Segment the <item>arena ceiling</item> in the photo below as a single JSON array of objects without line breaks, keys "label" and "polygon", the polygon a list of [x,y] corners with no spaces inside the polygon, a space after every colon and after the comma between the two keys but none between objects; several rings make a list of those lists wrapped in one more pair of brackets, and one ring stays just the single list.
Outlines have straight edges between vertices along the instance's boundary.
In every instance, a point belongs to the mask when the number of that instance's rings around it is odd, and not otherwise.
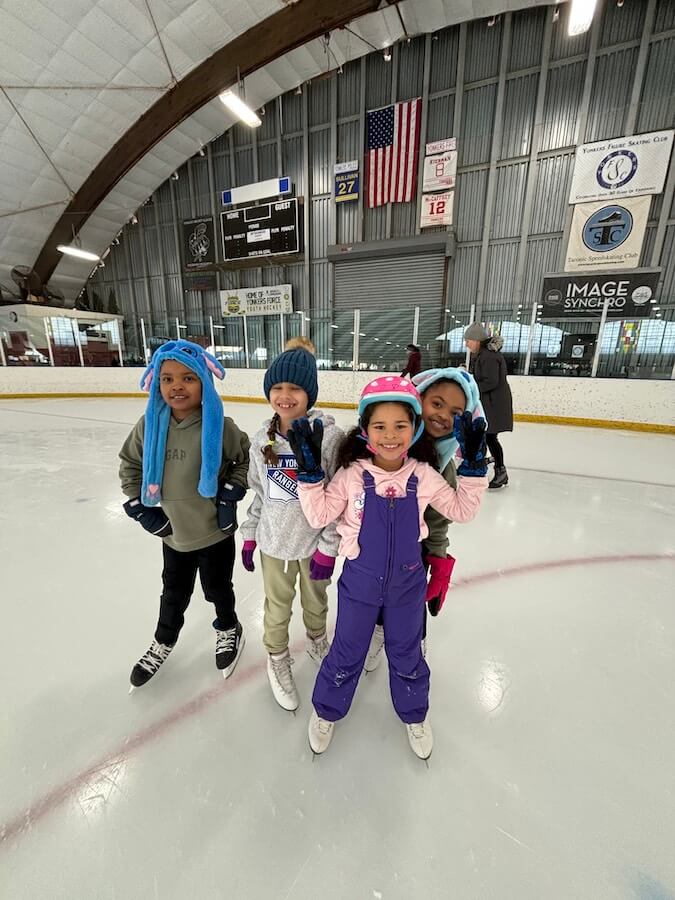
[{"label": "arena ceiling", "polygon": [[[66,0],[56,5],[40,0],[0,0],[0,283],[10,284],[9,271],[15,265],[33,266],[43,280],[74,298],[91,272],[91,263],[60,255],[55,247],[79,234],[83,247],[102,254],[131,215],[178,167],[235,122],[216,96],[244,75],[247,101],[255,109],[333,67],[409,36],[438,30],[454,24],[534,5],[546,5],[548,0],[365,0]],[[322,37],[329,31],[331,56],[327,57]],[[348,23],[353,33],[340,29]]]}]

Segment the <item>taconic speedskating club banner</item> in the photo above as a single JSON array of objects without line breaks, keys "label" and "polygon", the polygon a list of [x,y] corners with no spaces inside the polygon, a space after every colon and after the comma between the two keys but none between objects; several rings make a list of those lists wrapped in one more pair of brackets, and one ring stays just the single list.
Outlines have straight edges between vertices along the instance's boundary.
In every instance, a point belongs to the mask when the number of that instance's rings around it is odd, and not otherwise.
[{"label": "taconic speedskating club banner", "polygon": [[594,203],[580,204],[575,207],[564,268],[568,272],[590,270],[633,268],[638,266],[647,223],[651,196],[642,196],[614,203]]}]

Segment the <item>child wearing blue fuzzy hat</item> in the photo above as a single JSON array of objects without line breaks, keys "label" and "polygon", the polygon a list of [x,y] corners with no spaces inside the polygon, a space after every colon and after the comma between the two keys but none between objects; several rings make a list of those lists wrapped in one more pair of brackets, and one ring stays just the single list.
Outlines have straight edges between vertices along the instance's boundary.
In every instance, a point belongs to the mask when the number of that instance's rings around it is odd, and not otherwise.
[{"label": "child wearing blue fuzzy hat", "polygon": [[[434,440],[441,473],[452,487],[456,487],[457,483],[454,460],[458,450],[458,443],[453,434],[454,416],[469,411],[473,418],[485,417],[476,380],[465,369],[449,367],[426,370],[411,378],[422,398],[422,410],[425,430]],[[427,507],[424,518],[429,530],[428,536],[423,543],[423,553],[430,572],[426,595],[425,619],[423,633],[423,647],[426,654],[426,608],[435,617],[445,602],[455,561],[448,553],[448,520],[431,507]],[[384,632],[380,621],[374,630],[365,666],[366,671],[373,671],[380,663],[384,642]]]},{"label": "child wearing blue fuzzy hat", "polygon": [[140,384],[149,395],[145,414],[134,427],[120,451],[120,477],[123,493],[129,498],[124,505],[125,512],[151,534],[163,539],[163,582],[159,618],[153,643],[131,671],[132,689],[145,684],[156,673],[175,646],[198,572],[206,600],[215,605],[216,665],[226,679],[234,670],[244,645],[243,629],[236,616],[232,576],[235,555],[236,505],[246,494],[249,459],[249,438],[224,414],[222,401],[215,388],[213,378],[224,379],[225,371],[217,360],[197,344],[183,340],[167,342],[156,350]]}]

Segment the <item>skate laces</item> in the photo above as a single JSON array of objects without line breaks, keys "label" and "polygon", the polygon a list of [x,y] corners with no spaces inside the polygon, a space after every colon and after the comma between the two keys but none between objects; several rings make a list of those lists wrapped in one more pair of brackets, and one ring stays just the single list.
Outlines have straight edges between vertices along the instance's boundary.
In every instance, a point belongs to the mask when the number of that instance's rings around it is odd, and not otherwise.
[{"label": "skate laces", "polygon": [[235,626],[227,630],[217,630],[216,649],[216,653],[233,651],[236,646],[237,630]]},{"label": "skate laces", "polygon": [[164,645],[154,640],[152,645],[139,661],[137,664],[151,674],[154,674],[166,659],[171,651],[172,646]]},{"label": "skate laces", "polygon": [[330,721],[323,719],[319,717],[317,720],[317,729],[321,734],[325,735],[329,734],[332,728],[334,723]]},{"label": "skate laces", "polygon": [[424,723],[416,723],[414,724],[408,724],[408,728],[409,732],[416,740],[422,740],[425,736],[425,730]]},{"label": "skate laces", "polygon": [[324,635],[318,638],[311,638],[313,648],[319,655],[324,656],[328,653],[329,645],[328,639],[326,633]]},{"label": "skate laces", "polygon": [[281,659],[277,659],[271,658],[272,668],[276,679],[284,692],[289,694],[293,692],[294,688],[294,684],[291,666],[295,661],[288,656]]}]

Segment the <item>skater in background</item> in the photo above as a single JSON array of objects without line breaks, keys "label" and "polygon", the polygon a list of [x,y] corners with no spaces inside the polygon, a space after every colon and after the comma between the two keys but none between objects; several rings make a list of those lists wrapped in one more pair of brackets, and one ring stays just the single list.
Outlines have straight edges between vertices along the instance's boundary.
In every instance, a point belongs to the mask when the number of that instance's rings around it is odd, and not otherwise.
[{"label": "skater in background", "polygon": [[382,609],[392,699],[397,715],[405,723],[410,747],[419,758],[427,759],[433,748],[433,735],[428,717],[429,669],[421,650],[424,599],[427,586],[420,543],[428,535],[423,516],[428,504],[455,521],[469,521],[476,515],[487,483],[485,457],[485,422],[466,413],[456,417],[454,431],[464,456],[455,490],[426,462],[435,460],[434,444],[424,430],[419,391],[408,381],[398,376],[382,376],[365,387],[358,406],[359,425],[347,435],[340,452],[341,467],[329,484],[324,484],[321,425],[304,419],[295,422],[290,437],[297,459],[300,501],[309,522],[317,529],[337,520],[341,541],[339,551],[346,559],[338,587],[338,613],[334,642],[320,669],[313,693],[314,710],[309,723],[309,743],[315,754],[325,751],[333,736],[334,724],[348,713],[364,665],[373,628]]},{"label": "skater in background", "polygon": [[[440,472],[451,487],[457,487],[455,456],[458,450],[458,443],[453,433],[455,416],[460,415],[467,409],[474,417],[484,417],[477,384],[469,373],[459,368],[428,369],[414,377],[413,381],[421,395],[423,419],[426,433],[434,441]],[[423,653],[426,658],[427,610],[433,616],[437,616],[445,601],[455,561],[454,557],[448,553],[448,532],[449,520],[429,505],[423,516],[429,532],[422,545],[423,560],[430,574],[425,597],[423,632]],[[384,634],[382,613],[374,630],[365,664],[365,671],[370,672],[376,669],[381,659],[384,645]]]},{"label": "skater in background", "polygon": [[412,379],[415,375],[419,373],[421,369],[421,353],[420,348],[416,345],[411,343],[406,346],[406,348],[408,355],[405,367],[401,374],[403,377],[407,376]]},{"label": "skater in background", "polygon": [[274,698],[285,710],[293,711],[300,705],[289,650],[289,625],[298,582],[309,656],[319,665],[329,650],[326,628],[328,603],[327,590],[334,568],[339,540],[334,527],[313,527],[306,520],[298,499],[296,459],[286,438],[292,421],[309,415],[311,421],[321,421],[325,434],[321,465],[332,475],[335,469],[337,451],[344,435],[333,418],[313,409],[318,393],[317,367],[312,343],[303,337],[289,340],[285,351],[272,362],[264,377],[264,392],[274,414],[253,437],[249,480],[254,496],[241,530],[243,539],[242,562],[247,571],[254,571],[254,551],[259,549],[265,595],[264,608],[264,644],[268,653],[267,672]]},{"label": "skater in background", "polygon": [[511,392],[507,379],[507,367],[506,362],[500,350],[503,344],[502,338],[497,335],[491,337],[483,326],[477,322],[470,325],[464,333],[465,344],[471,352],[470,371],[474,376],[480,391],[480,396],[488,424],[487,444],[494,460],[495,469],[494,476],[489,485],[490,490],[500,488],[508,484],[508,474],[505,467],[503,449],[498,438],[499,433],[513,431],[513,413]]},{"label": "skater in background", "polygon": [[125,512],[151,534],[162,538],[164,563],[159,618],[153,643],[131,671],[131,685],[138,688],[153,677],[172,651],[179,636],[198,572],[206,600],[215,605],[216,665],[226,679],[234,670],[244,645],[243,629],[236,616],[232,575],[235,556],[236,504],[246,494],[249,459],[249,438],[223,412],[223,403],[215,388],[212,375],[222,380],[225,371],[214,357],[192,342],[180,340],[166,343],[156,350],[141,380],[141,387],[150,393],[145,414],[135,426],[120,451],[120,480],[124,494],[130,499],[124,505]]}]

